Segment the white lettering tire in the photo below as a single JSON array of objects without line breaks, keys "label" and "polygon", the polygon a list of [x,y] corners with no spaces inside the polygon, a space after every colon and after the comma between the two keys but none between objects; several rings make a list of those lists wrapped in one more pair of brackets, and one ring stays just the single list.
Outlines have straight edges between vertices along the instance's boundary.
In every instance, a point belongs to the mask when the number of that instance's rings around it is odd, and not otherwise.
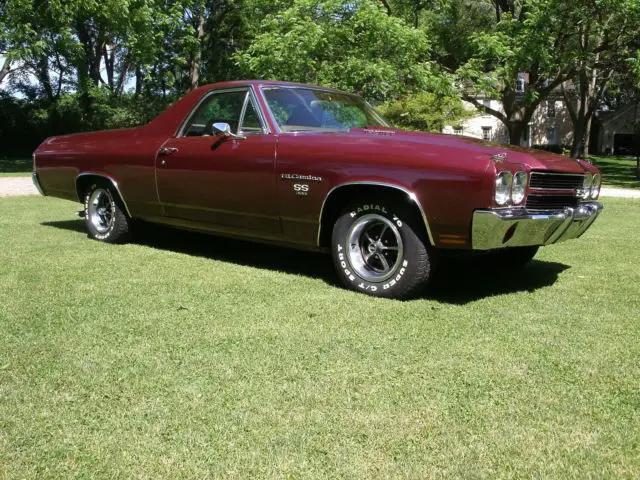
[{"label": "white lettering tire", "polygon": [[348,288],[378,297],[405,299],[416,295],[426,284],[430,278],[433,270],[433,256],[419,233],[421,226],[417,219],[410,215],[406,208],[386,200],[378,201],[358,201],[346,208],[338,218],[333,228],[331,249],[334,265],[341,281]]},{"label": "white lettering tire", "polygon": [[122,243],[128,241],[130,234],[130,220],[124,211],[117,196],[113,194],[112,190],[107,186],[102,184],[93,184],[86,193],[84,200],[84,208],[85,220],[90,237],[97,240],[109,243]]}]

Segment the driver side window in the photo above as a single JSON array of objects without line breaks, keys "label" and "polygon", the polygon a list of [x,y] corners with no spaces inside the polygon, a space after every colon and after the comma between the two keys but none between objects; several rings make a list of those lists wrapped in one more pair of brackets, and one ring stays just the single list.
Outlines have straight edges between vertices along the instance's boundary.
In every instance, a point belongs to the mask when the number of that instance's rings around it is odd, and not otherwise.
[{"label": "driver side window", "polygon": [[[195,136],[214,136],[213,123],[226,123],[230,125],[232,133],[238,133],[241,129],[243,134],[252,133],[262,133],[262,126],[254,107],[248,90],[212,93],[199,105],[188,121],[183,130],[182,136],[188,137]],[[247,106],[244,118],[244,126],[240,128],[241,116],[246,101]]]}]

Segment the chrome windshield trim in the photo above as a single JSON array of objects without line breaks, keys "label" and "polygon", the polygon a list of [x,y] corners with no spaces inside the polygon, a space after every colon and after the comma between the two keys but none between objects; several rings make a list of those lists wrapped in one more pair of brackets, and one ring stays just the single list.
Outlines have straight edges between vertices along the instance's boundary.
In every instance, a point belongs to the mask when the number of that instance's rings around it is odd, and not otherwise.
[{"label": "chrome windshield trim", "polygon": [[77,175],[75,180],[76,192],[79,200],[82,204],[84,202],[84,198],[81,197],[81,193],[78,188],[78,181],[81,177],[88,176],[92,176],[99,177],[103,178],[107,180],[111,183],[118,194],[122,202],[129,217],[132,218],[131,213],[125,199],[120,190],[118,183],[115,179],[108,175],[103,173],[84,172]]},{"label": "chrome windshield trim", "polygon": [[406,194],[409,198],[418,208],[425,226],[426,232],[431,246],[435,245],[432,233],[425,213],[420,202],[414,192],[411,191],[404,187],[390,183],[371,181],[354,181],[352,182],[347,182],[336,185],[327,192],[322,204],[318,220],[317,246],[320,247],[322,228],[322,220],[326,203],[331,194],[338,189],[343,187],[357,185],[366,185],[388,187],[401,191]]}]

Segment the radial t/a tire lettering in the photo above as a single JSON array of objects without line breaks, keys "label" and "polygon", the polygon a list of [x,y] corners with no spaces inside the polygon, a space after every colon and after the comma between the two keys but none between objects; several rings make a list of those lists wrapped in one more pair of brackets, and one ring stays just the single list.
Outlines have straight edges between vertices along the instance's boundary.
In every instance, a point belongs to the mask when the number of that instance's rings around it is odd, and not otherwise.
[{"label": "radial t/a tire lettering", "polygon": [[84,199],[84,210],[85,220],[90,237],[97,240],[109,243],[122,243],[128,241],[130,234],[130,219],[124,212],[119,200],[114,194],[110,187],[100,184],[92,184],[88,190]]},{"label": "radial t/a tire lettering", "polygon": [[347,287],[373,296],[391,298],[407,298],[417,294],[430,278],[433,270],[432,255],[419,234],[420,223],[409,213],[407,208],[385,200],[365,200],[354,203],[344,210],[337,220],[333,229],[331,250],[335,268],[343,284]]}]

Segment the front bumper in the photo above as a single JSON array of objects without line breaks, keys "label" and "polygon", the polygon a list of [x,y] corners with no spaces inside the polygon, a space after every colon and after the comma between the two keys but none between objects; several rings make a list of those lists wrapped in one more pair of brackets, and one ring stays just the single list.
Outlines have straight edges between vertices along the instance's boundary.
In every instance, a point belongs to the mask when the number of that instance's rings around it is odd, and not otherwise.
[{"label": "front bumper", "polygon": [[33,172],[32,175],[32,179],[33,183],[41,195],[45,196],[44,190],[42,189],[37,173]]},{"label": "front bumper", "polygon": [[579,237],[590,227],[603,209],[603,204],[599,202],[582,203],[578,208],[565,208],[561,210],[545,211],[530,211],[524,208],[518,208],[499,210],[478,210],[474,212],[472,228],[472,249],[477,250],[488,250],[509,247],[544,245],[548,245]]}]

